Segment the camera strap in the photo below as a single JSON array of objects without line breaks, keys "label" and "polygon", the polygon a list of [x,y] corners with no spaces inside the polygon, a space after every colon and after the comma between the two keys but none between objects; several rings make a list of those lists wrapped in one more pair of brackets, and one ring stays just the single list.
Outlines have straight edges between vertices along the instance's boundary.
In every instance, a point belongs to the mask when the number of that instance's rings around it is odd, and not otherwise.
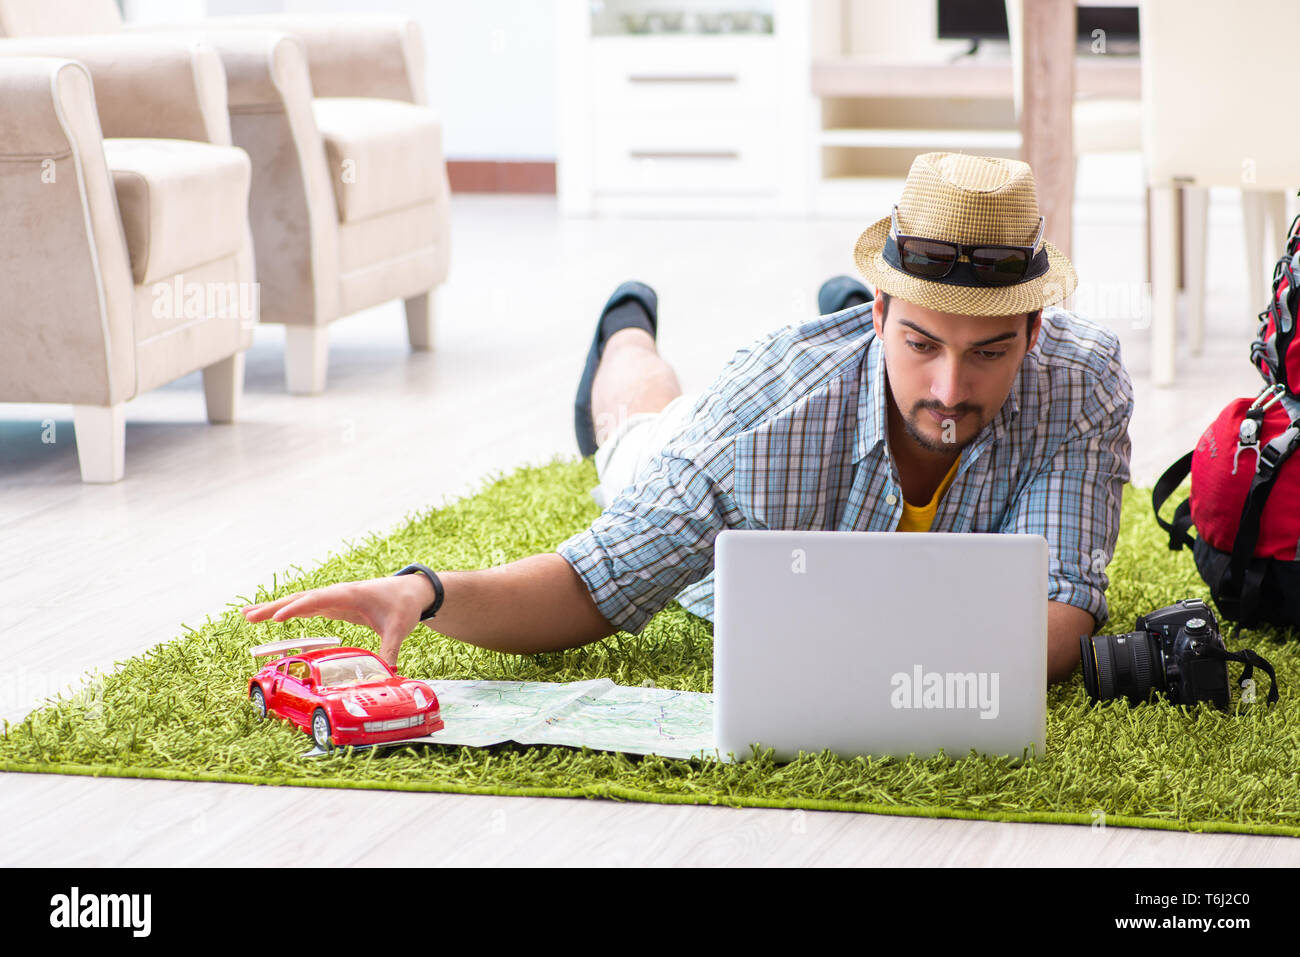
[{"label": "camera strap", "polygon": [[1234,652],[1203,642],[1200,653],[1211,659],[1242,663],[1244,667],[1241,678],[1242,687],[1249,681],[1253,681],[1253,670],[1257,665],[1270,677],[1270,688],[1267,700],[1269,704],[1275,704],[1280,699],[1274,669],[1268,661],[1249,648]]}]

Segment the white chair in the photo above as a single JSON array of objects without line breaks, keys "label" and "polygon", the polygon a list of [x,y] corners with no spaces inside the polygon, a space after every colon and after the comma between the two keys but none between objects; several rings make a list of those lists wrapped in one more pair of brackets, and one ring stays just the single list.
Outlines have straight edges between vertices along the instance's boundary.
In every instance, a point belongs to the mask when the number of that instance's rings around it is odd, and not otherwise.
[{"label": "white chair", "polygon": [[[449,272],[450,192],[443,151],[441,118],[425,105],[422,38],[416,22],[399,16],[306,14],[215,18],[159,30],[178,31],[217,50],[229,84],[224,97],[233,144],[246,150],[252,161],[250,214],[260,292],[261,321],[286,326],[285,375],[290,394],[321,393],[326,383],[329,325],[338,319],[394,299],[404,300],[409,344],[416,351],[432,348],[437,292]],[[113,0],[0,0],[0,37],[53,37],[50,53],[58,55],[60,42],[80,32],[101,34],[104,42],[130,42],[143,31],[127,29]]]},{"label": "white chair", "polygon": [[[1076,97],[1073,107],[1073,146],[1076,176],[1079,156],[1084,154],[1122,152],[1137,152],[1141,150],[1141,104],[1139,100],[1108,97]],[[1021,50],[1023,46],[1023,0],[1005,0],[1013,78],[1013,95],[1016,119],[1019,123],[1022,110],[1024,83]]]},{"label": "white chair", "polygon": [[[1108,97],[1077,97],[1073,105],[1074,150],[1076,161],[1079,154],[1130,151],[1135,152],[1141,150],[1141,105],[1139,100]],[[1022,111],[1024,81],[1020,51],[1023,45],[1023,0],[1005,0],[1013,77],[1013,94],[1017,121]]]},{"label": "white chair", "polygon": [[0,225],[4,236],[0,267],[0,402],[71,403],[81,474],[84,482],[116,482],[124,476],[126,401],[201,368],[209,422],[234,422],[244,378],[244,356],[258,318],[252,243],[247,210],[251,172],[248,154],[232,145],[221,62],[211,47],[137,38],[123,44],[90,38],[58,45],[74,60],[44,56],[39,42],[0,41]]},{"label": "white chair", "polygon": [[1207,188],[1216,186],[1242,189],[1250,301],[1240,303],[1243,338],[1254,331],[1256,316],[1266,306],[1272,266],[1280,252],[1285,228],[1286,195],[1300,180],[1300,131],[1288,107],[1295,75],[1295,4],[1286,0],[1247,0],[1226,10],[1221,3],[1202,0],[1143,0],[1141,7],[1143,142],[1147,181],[1151,190],[1152,376],[1155,385],[1171,385],[1175,376],[1177,258],[1174,241],[1177,219],[1176,188],[1192,187],[1185,234],[1200,238],[1189,247],[1185,264],[1193,353],[1201,349],[1204,281],[1208,267],[1204,255]]}]

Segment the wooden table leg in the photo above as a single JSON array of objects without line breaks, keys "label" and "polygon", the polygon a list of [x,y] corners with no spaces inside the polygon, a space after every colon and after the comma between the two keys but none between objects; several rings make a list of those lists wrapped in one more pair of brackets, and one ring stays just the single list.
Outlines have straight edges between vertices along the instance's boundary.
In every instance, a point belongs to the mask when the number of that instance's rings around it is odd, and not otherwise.
[{"label": "wooden table leg", "polygon": [[1024,87],[1024,104],[1021,117],[1024,158],[1032,168],[1037,186],[1040,213],[1046,218],[1045,237],[1068,257],[1072,246],[1073,156],[1073,118],[1076,17],[1074,0],[1035,0],[1024,4],[1024,42],[1022,46]]}]

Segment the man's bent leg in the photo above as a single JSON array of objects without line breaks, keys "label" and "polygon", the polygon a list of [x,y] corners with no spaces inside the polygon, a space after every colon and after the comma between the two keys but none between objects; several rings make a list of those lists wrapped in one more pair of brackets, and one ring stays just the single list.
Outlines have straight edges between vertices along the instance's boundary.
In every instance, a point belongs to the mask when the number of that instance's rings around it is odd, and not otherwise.
[{"label": "man's bent leg", "polygon": [[606,343],[592,385],[592,414],[598,446],[593,460],[601,485],[592,490],[593,498],[603,509],[620,490],[631,484],[667,440],[680,426],[696,397],[684,396],[675,374],[667,362],[658,354],[654,337],[644,330],[630,327],[614,333]]},{"label": "man's bent leg", "polygon": [[597,504],[604,508],[610,504],[621,490],[632,484],[677,432],[688,424],[689,415],[699,398],[698,392],[675,396],[660,412],[636,412],[627,417],[594,452],[594,463],[600,483],[591,493]]},{"label": "man's bent leg", "polygon": [[629,416],[639,413],[657,413],[683,391],[670,365],[658,354],[654,337],[642,329],[627,328],[614,333],[605,344],[592,385],[592,419],[598,446],[604,443]]}]

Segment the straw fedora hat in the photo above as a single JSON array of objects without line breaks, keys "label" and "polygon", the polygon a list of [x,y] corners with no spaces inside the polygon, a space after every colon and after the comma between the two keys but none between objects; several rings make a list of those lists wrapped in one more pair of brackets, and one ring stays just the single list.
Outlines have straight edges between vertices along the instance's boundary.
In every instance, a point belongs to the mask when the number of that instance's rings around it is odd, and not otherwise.
[{"label": "straw fedora hat", "polygon": [[[1029,245],[1038,233],[1040,215],[1031,167],[1021,161],[956,153],[931,152],[917,156],[910,169],[897,207],[898,229],[903,234],[964,244]],[[891,214],[865,229],[856,242],[854,257],[859,272],[877,289],[911,303],[947,313],[981,316],[997,316],[1031,312],[1060,301],[1073,292],[1078,282],[1073,266],[1061,252],[1044,240],[1029,267],[1028,277],[1011,285],[995,286],[976,284],[956,274],[939,279],[920,278],[904,271],[898,263],[897,248],[891,236]],[[964,255],[957,268],[968,259]]]}]

